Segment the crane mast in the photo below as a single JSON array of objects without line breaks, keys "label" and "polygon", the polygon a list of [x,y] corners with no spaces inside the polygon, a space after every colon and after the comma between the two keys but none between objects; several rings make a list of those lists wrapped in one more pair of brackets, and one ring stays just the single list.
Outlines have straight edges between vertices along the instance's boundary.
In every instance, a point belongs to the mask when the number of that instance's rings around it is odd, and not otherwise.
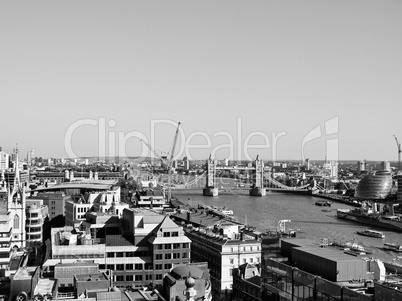
[{"label": "crane mast", "polygon": [[171,183],[172,167],[173,159],[177,141],[179,131],[180,123],[179,121],[178,123],[174,138],[171,152],[170,157],[168,163],[168,200],[170,203],[171,199]]},{"label": "crane mast", "polygon": [[168,174],[168,200],[170,203],[171,199],[171,185],[172,165],[173,159],[177,141],[179,131],[180,123],[179,121],[178,123],[174,138],[172,148],[170,155],[167,159],[162,157],[160,153],[153,149],[150,144],[141,139],[141,140],[150,150],[157,157],[167,166]]},{"label": "crane mast", "polygon": [[398,141],[397,137],[394,134],[394,138],[395,138],[398,150],[398,168],[397,172],[398,174],[400,170],[401,154],[401,145]]}]

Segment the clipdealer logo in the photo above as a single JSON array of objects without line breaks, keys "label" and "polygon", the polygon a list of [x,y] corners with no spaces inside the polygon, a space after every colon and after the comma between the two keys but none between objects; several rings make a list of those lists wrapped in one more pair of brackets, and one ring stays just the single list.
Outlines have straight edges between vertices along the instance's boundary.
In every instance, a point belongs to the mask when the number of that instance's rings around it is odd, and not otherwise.
[{"label": "clipdealer logo", "polygon": [[[280,138],[286,136],[287,131],[273,132],[268,134],[263,131],[253,131],[243,137],[243,122],[241,116],[236,119],[236,130],[234,134],[228,131],[217,131],[211,135],[203,131],[194,131],[188,134],[184,131],[183,127],[179,127],[177,122],[167,119],[156,119],[150,121],[150,139],[142,132],[135,130],[127,132],[114,130],[117,123],[114,119],[107,120],[106,116],[95,119],[81,119],[74,122],[67,128],[64,138],[64,145],[66,154],[70,158],[78,158],[77,152],[73,147],[73,137],[79,134],[80,129],[84,127],[96,127],[98,141],[96,157],[114,157],[127,158],[126,148],[128,141],[135,141],[140,143],[138,158],[145,158],[154,151],[147,146],[155,149],[157,133],[157,127],[165,126],[178,128],[178,134],[180,143],[177,147],[173,159],[177,159],[182,157],[186,157],[190,160],[194,160],[192,153],[196,150],[208,150],[211,158],[215,158],[218,152],[224,152],[229,154],[225,157],[230,160],[245,160],[252,161],[253,159],[250,154],[251,150],[271,151],[271,161],[277,161],[277,150]],[[338,121],[338,117],[334,117],[324,122],[322,132],[322,126],[318,126],[311,130],[304,136],[301,146],[301,158],[305,161],[305,146],[310,142],[319,138],[325,138],[326,144],[326,156],[328,160],[338,160],[338,138],[331,138],[333,134],[337,134],[339,130]],[[228,143],[213,144],[216,139],[224,139]],[[261,144],[251,144],[252,138],[258,138]],[[202,144],[193,142],[201,140],[206,141]]]}]

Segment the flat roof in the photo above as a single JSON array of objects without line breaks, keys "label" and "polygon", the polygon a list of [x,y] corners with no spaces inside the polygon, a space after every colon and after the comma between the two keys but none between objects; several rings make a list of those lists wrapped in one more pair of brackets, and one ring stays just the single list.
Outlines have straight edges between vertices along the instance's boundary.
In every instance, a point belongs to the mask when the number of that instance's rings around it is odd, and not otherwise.
[{"label": "flat roof", "polygon": [[33,274],[34,276],[35,271],[38,267],[34,266],[36,267],[23,267],[19,268],[15,274],[13,279],[15,280],[28,279],[32,278]]},{"label": "flat roof", "polygon": [[42,295],[51,294],[52,296],[52,293],[55,288],[56,283],[57,281],[53,279],[45,278],[39,278],[39,279],[34,291],[34,295],[40,294]]},{"label": "flat roof", "polygon": [[86,266],[98,266],[98,264],[93,262],[89,262],[77,261],[73,263],[59,263],[55,265],[55,268],[69,267]]}]

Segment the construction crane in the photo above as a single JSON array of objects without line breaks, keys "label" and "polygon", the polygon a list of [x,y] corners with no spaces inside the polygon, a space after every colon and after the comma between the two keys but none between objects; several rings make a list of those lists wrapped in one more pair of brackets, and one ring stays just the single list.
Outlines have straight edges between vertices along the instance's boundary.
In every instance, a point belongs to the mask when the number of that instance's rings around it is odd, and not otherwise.
[{"label": "construction crane", "polygon": [[170,203],[171,199],[171,185],[172,167],[173,159],[177,141],[179,131],[180,123],[181,122],[178,122],[172,146],[172,149],[169,157],[165,157],[160,154],[149,145],[148,143],[141,139],[142,142],[149,148],[151,152],[153,152],[155,156],[159,158],[163,164],[167,167],[168,175],[168,196],[167,198]]},{"label": "construction crane", "polygon": [[398,150],[398,168],[397,173],[399,173],[400,169],[401,153],[401,145],[398,141],[397,137],[394,134],[394,138],[395,138]]}]

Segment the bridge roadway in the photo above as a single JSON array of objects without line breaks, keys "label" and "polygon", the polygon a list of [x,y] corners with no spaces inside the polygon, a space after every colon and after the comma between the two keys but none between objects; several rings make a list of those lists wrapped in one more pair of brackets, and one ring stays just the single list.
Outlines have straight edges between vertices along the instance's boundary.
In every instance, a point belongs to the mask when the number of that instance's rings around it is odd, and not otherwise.
[{"label": "bridge roadway", "polygon": [[[257,168],[253,167],[238,167],[220,166],[216,166],[215,169],[218,170],[244,170],[253,171]],[[264,167],[264,171],[269,171],[272,169],[269,167]]]},{"label": "bridge roadway", "polygon": [[[279,192],[288,193],[292,193],[306,195],[312,194],[311,190],[305,189],[289,189],[270,187],[265,187],[266,191]],[[223,188],[218,188],[219,192],[226,192],[245,191],[249,191],[251,187],[240,187],[242,188],[236,187],[227,187]],[[200,187],[185,187],[181,186],[179,187],[175,187],[174,190],[201,190],[205,187],[204,186]]]}]

